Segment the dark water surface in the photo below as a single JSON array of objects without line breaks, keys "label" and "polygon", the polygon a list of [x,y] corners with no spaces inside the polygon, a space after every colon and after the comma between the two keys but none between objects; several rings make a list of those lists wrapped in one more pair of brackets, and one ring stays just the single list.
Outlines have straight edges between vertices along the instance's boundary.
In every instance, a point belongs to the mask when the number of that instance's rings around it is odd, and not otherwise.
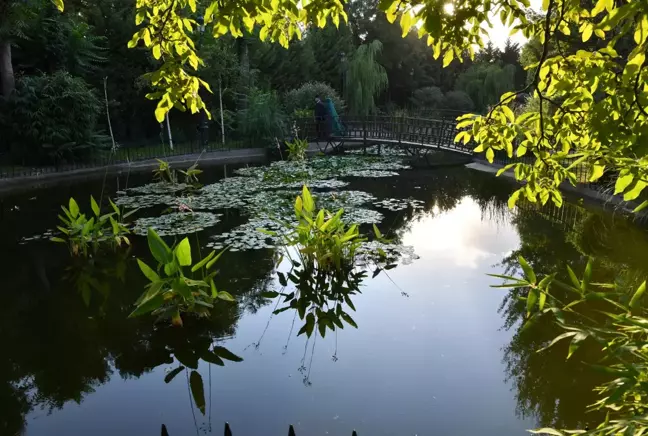
[{"label": "dark water surface", "polygon": [[[601,379],[581,363],[586,357],[565,362],[565,349],[558,347],[540,355],[534,352],[559,333],[549,322],[523,334],[518,331],[524,308],[511,292],[488,287],[499,283],[485,274],[511,272],[518,254],[523,254],[538,271],[549,272],[570,263],[580,269],[590,254],[596,256],[603,272],[626,268],[644,275],[647,233],[619,217],[568,203],[562,211],[524,207],[509,212],[505,201],[514,187],[505,181],[463,168],[403,171],[399,177],[352,179],[347,189],[367,191],[377,197],[415,198],[425,203],[424,209],[387,212],[379,228],[400,243],[413,246],[420,259],[365,281],[362,294],[354,298],[356,329],[349,327],[323,337],[296,337],[293,311],[271,316],[276,303],[259,295],[275,287],[272,249],[226,253],[220,262],[220,286],[237,297],[239,304],[219,303],[210,320],[187,320],[183,329],[153,323],[151,318],[126,318],[146,282],[134,263],[134,256],[148,258],[145,239],[134,236],[132,253],[75,267],[110,285],[107,301],[86,307],[74,286],[64,278],[67,266],[74,265],[65,248],[45,240],[19,244],[20,239],[54,228],[59,207],[72,195],[85,204],[90,193],[100,197],[102,180],[54,187],[2,199],[0,243],[2,272],[0,319],[0,434],[5,435],[158,435],[163,423],[171,436],[222,434],[223,422],[229,421],[236,435],[286,435],[289,424],[294,424],[298,435],[350,435],[355,428],[360,436],[415,435],[520,435],[539,424],[581,428],[599,418],[584,411],[596,398],[591,390]],[[179,365],[196,363],[204,384],[207,409],[204,415],[194,406],[189,386],[189,373],[183,371],[167,384],[164,376]],[[245,359],[220,366],[198,360],[197,355],[215,342]],[[219,224],[197,234],[203,248],[211,236],[243,223],[245,218],[230,210]],[[126,179],[107,178],[105,196],[125,186]],[[211,168],[202,176],[205,184],[222,176],[223,168]],[[129,187],[149,182],[150,175],[130,176]],[[119,271],[125,272],[125,281],[118,280]]]}]

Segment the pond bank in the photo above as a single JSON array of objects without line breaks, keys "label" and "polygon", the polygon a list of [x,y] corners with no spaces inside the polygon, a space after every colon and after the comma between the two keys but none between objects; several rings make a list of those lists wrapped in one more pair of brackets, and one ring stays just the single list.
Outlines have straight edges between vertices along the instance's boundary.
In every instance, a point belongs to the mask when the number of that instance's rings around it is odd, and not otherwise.
[{"label": "pond bank", "polygon": [[[77,180],[94,179],[108,175],[117,175],[147,171],[158,167],[159,163],[156,158],[146,160],[117,163],[110,165],[46,172],[34,175],[29,175],[0,179],[0,194],[11,192],[16,193]],[[199,161],[200,167],[205,167],[230,164],[259,164],[267,162],[270,157],[270,148],[246,148],[238,149],[206,152],[164,157],[159,157],[175,167],[188,167]],[[472,157],[438,150],[435,162],[427,162],[425,165],[431,168],[443,166],[463,165],[472,161]],[[324,148],[323,144],[310,143],[307,152],[310,157],[323,152]],[[345,144],[345,150],[363,149],[363,144]]]},{"label": "pond bank", "polygon": [[[616,210],[624,213],[635,215],[636,220],[643,222],[648,221],[648,213],[642,212],[635,214],[632,211],[639,205],[634,202],[626,202],[620,197],[604,192],[599,191],[582,186],[573,186],[569,183],[563,182],[559,188],[565,192],[581,199],[588,204],[597,206],[607,210]],[[481,160],[478,160],[465,166],[468,168],[492,174],[496,174],[504,166],[497,164],[491,164],[486,161]],[[516,182],[512,169],[501,175]]]},{"label": "pond bank", "polygon": [[[159,166],[159,162],[155,158],[141,161],[118,163],[111,165],[85,168],[4,179],[0,179],[0,193],[24,191],[60,182],[94,177],[105,174],[111,174],[132,173],[151,170]],[[190,166],[199,160],[201,165],[214,165],[251,163],[264,163],[267,158],[267,151],[263,148],[249,148],[203,153],[198,153],[166,157],[165,161],[173,165]]]}]

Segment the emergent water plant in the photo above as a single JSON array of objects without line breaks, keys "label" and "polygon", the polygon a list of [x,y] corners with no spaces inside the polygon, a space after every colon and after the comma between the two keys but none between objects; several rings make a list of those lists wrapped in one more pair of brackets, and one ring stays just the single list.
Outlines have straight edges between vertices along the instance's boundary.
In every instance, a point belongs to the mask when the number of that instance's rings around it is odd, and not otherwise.
[{"label": "emergent water plant", "polygon": [[[147,235],[148,245],[152,255],[158,263],[155,270],[139,259],[137,261],[142,272],[150,282],[142,294],[135,303],[135,308],[129,317],[151,313],[158,316],[158,320],[165,319],[171,319],[172,324],[176,326],[183,326],[181,314],[190,313],[205,316],[209,314],[217,299],[233,302],[234,298],[227,292],[217,290],[213,279],[217,271],[209,272],[221,256],[223,251],[217,254],[213,251],[196,263],[192,264],[191,246],[188,237],[183,239],[173,247],[169,247],[153,228],[149,228]],[[190,269],[191,275],[198,272],[203,276],[199,279],[189,278],[186,274],[186,269]]]},{"label": "emergent water plant", "polygon": [[[344,210],[340,209],[334,214],[324,209],[318,211],[309,189],[304,185],[301,195],[296,198],[294,208],[298,223],[292,226],[286,223],[282,226],[291,230],[280,235],[284,241],[282,253],[277,262],[278,267],[285,257],[289,259],[292,269],[286,274],[278,271],[278,277],[283,291],[290,281],[294,287],[293,292],[265,292],[266,297],[282,296],[286,305],[274,312],[279,313],[289,309],[296,309],[301,320],[305,321],[298,334],[306,333],[310,337],[317,326],[321,335],[325,337],[326,329],[344,328],[342,321],[357,328],[356,323],[344,309],[345,304],[355,310],[350,297],[360,292],[360,285],[367,275],[367,269],[359,266],[360,248],[367,239],[360,234],[358,225],[354,224],[347,226],[342,219]],[[374,224],[374,231],[378,240],[385,240]],[[264,231],[269,235],[277,237],[277,232]],[[385,257],[385,252],[375,254],[379,257]],[[376,268],[375,275],[381,271]]]},{"label": "emergent water plant", "polygon": [[68,207],[61,206],[64,215],[58,215],[61,225],[56,227],[63,233],[62,237],[51,237],[52,241],[67,245],[72,255],[83,255],[96,254],[102,246],[108,245],[113,250],[124,245],[131,245],[128,236],[130,232],[124,223],[125,219],[137,211],[135,209],[124,214],[115,203],[109,199],[110,205],[113,211],[103,215],[97,201],[91,195],[90,202],[93,215],[89,217],[80,211],[78,204],[74,198],[69,198]]},{"label": "emergent water plant", "polygon": [[202,170],[198,169],[198,165],[197,162],[195,163],[186,170],[176,170],[172,168],[168,162],[160,159],[156,159],[160,165],[157,168],[153,170],[153,179],[158,182],[172,184],[174,185],[178,183],[178,173],[184,177],[184,183],[188,185],[194,185],[199,183],[198,176],[202,174]]}]

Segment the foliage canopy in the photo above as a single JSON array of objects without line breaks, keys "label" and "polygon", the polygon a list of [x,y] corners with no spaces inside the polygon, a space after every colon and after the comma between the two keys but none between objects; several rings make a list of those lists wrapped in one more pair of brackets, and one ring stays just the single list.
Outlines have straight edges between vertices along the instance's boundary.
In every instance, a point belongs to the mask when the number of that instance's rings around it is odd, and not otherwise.
[{"label": "foliage canopy", "polygon": [[[558,204],[563,201],[557,188],[564,180],[576,184],[574,168],[585,162],[592,165],[591,181],[599,179],[606,169],[622,171],[615,191],[624,193],[626,200],[636,199],[648,182],[643,155],[648,136],[648,74],[645,63],[648,46],[648,3],[641,1],[615,2],[611,0],[598,0],[590,5],[572,0],[543,0],[543,15],[530,14],[529,0],[465,0],[453,3],[450,11],[445,1],[381,0],[379,6],[390,22],[399,21],[404,36],[415,28],[446,67],[455,59],[462,60],[464,52],[473,58],[477,47],[484,47],[493,14],[529,39],[537,39],[543,48],[529,85],[518,92],[507,92],[486,116],[466,116],[459,125],[468,129],[456,139],[477,142],[477,152],[485,152],[488,159],[492,160],[496,150],[505,150],[509,156],[532,153],[536,159],[534,164],[514,163],[516,176],[527,183],[512,197],[512,204],[521,196],[545,203],[551,198]],[[160,121],[171,107],[194,112],[206,108],[199,94],[200,86],[209,86],[192,73],[202,64],[191,36],[200,24],[194,19],[201,11],[195,0],[137,0],[137,25],[143,25],[130,42],[132,48],[142,41],[162,63],[159,69],[147,76],[155,90],[148,98],[159,100],[156,115]],[[309,24],[324,27],[330,19],[336,26],[347,17],[343,1],[246,0],[241,2],[211,2],[204,11],[204,22],[215,36],[229,34],[240,37],[257,29],[260,40],[276,41],[286,47],[292,38],[300,38]],[[511,107],[518,95],[531,93],[540,100],[539,110],[516,116]],[[578,33],[582,49],[552,53],[551,46],[560,47],[560,40]],[[543,109],[549,106],[550,116],[545,116]]]}]

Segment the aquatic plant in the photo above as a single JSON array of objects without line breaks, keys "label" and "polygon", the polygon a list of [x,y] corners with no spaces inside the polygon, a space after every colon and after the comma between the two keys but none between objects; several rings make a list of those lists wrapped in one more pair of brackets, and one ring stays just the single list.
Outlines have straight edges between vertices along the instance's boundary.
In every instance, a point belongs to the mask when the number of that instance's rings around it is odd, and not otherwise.
[{"label": "aquatic plant", "polygon": [[197,163],[194,164],[186,170],[179,170],[180,174],[184,175],[184,183],[190,185],[195,185],[199,183],[198,177],[203,171],[199,169]]},{"label": "aquatic plant", "polygon": [[184,177],[184,185],[194,185],[199,182],[198,177],[203,171],[199,170],[197,162],[186,170],[176,170],[172,168],[168,162],[160,159],[156,159],[159,164],[158,168],[153,170],[153,181],[174,185],[178,184],[178,173]]},{"label": "aquatic plant", "polygon": [[115,203],[109,199],[113,212],[102,214],[100,207],[91,195],[90,200],[91,209],[94,216],[88,217],[80,211],[78,204],[74,198],[69,198],[68,207],[61,206],[64,215],[58,215],[61,225],[56,227],[63,233],[62,237],[56,236],[51,238],[50,241],[66,244],[71,254],[87,256],[91,254],[96,254],[102,246],[106,245],[113,249],[125,245],[130,245],[130,241],[127,235],[131,232],[122,221],[132,215],[136,210],[123,214]]},{"label": "aquatic plant", "polygon": [[[191,246],[187,237],[174,246],[170,248],[153,228],[149,228],[147,234],[148,247],[158,264],[155,270],[139,259],[137,261],[141,271],[150,282],[145,291],[135,303],[135,308],[129,316],[134,317],[150,313],[158,316],[158,319],[171,319],[172,324],[176,326],[184,325],[180,314],[191,313],[203,316],[209,314],[217,299],[233,302],[234,298],[228,293],[224,291],[218,291],[214,283],[213,279],[217,272],[209,272],[221,256],[223,251],[217,254],[213,251],[196,263],[192,264]],[[202,278],[196,279],[188,278],[185,274],[185,268],[189,268],[192,274],[198,272],[202,274]]]},{"label": "aquatic plant", "polygon": [[306,139],[301,139],[298,134],[298,130],[296,126],[297,125],[293,125],[293,137],[292,141],[287,141],[286,145],[288,153],[288,159],[292,161],[303,161],[307,158],[308,142]]},{"label": "aquatic plant", "polygon": [[175,171],[171,167],[169,163],[160,159],[156,159],[159,164],[158,168],[153,170],[153,180],[159,182],[163,182],[171,184],[177,184],[177,177]]},{"label": "aquatic plant", "polygon": [[[344,210],[340,209],[334,214],[324,209],[317,211],[315,202],[308,188],[304,186],[301,194],[295,199],[294,208],[297,224],[292,226],[286,223],[282,227],[290,229],[286,233],[264,230],[269,236],[280,237],[284,243],[277,263],[278,267],[285,256],[291,262],[291,270],[286,274],[278,272],[279,281],[284,290],[290,281],[295,288],[293,292],[265,292],[266,297],[283,297],[284,307],[277,309],[276,314],[292,308],[296,309],[301,320],[305,321],[298,334],[306,333],[310,338],[316,325],[321,335],[325,337],[326,329],[344,328],[342,321],[357,328],[355,322],[345,309],[345,305],[355,310],[350,296],[360,293],[359,286],[367,275],[367,268],[357,268],[360,249],[366,240],[360,233],[358,224],[353,224],[347,227],[343,219]],[[385,240],[374,224],[375,235],[378,240]],[[376,252],[377,256],[384,257],[384,253]]]}]

